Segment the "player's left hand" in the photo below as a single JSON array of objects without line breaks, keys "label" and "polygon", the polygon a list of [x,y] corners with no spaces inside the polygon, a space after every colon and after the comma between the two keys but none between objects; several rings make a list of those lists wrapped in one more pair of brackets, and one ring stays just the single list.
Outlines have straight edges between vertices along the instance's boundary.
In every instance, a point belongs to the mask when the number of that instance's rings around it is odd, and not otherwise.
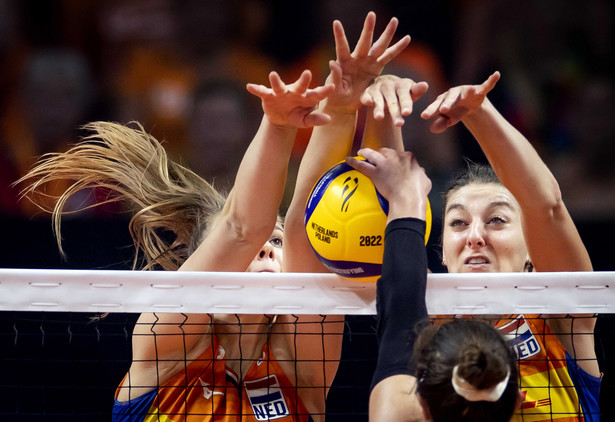
[{"label": "player's left hand", "polygon": [[435,101],[431,104],[422,112],[421,117],[426,120],[430,119],[434,119],[430,127],[431,132],[436,133],[440,133],[444,131],[449,127],[454,125],[470,114],[476,111],[483,103],[488,93],[493,89],[500,78],[500,73],[496,70],[484,83],[477,85],[464,85],[452,88],[437,97]]},{"label": "player's left hand", "polygon": [[327,124],[330,120],[330,116],[317,110],[319,103],[334,91],[334,86],[331,82],[313,89],[308,88],[312,78],[310,70],[305,70],[301,75],[298,80],[291,84],[285,84],[276,72],[271,72],[269,76],[271,89],[263,85],[247,84],[246,88],[252,94],[261,98],[263,110],[270,123],[277,126],[287,127],[306,128]]}]

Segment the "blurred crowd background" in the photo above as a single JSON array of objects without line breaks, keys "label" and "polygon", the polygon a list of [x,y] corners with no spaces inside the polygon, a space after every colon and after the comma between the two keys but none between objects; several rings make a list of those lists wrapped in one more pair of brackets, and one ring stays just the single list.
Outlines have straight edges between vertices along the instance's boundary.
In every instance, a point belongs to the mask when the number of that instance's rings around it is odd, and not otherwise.
[{"label": "blurred crowd background", "polygon": [[[431,88],[415,109],[420,111],[439,94],[454,85],[481,82],[496,69],[503,74],[492,99],[509,120],[531,140],[557,176],[573,216],[579,220],[610,221],[615,214],[615,143],[613,66],[614,4],[607,0],[572,1],[388,0],[318,0],[301,2],[278,0],[0,0],[0,108],[1,182],[0,211],[3,215],[29,217],[37,213],[27,202],[17,203],[17,189],[8,186],[29,168],[37,155],[62,150],[80,138],[79,126],[91,120],[138,121],[164,143],[171,155],[223,188],[231,183],[240,159],[261,118],[260,103],[245,91],[246,82],[266,83],[269,70],[276,70],[289,82],[307,68],[314,73],[314,83],[322,84],[328,72],[327,63],[334,55],[331,25],[333,19],[341,19],[354,46],[367,10],[376,11],[380,30],[392,15],[400,19],[399,37],[408,33],[414,38],[409,48],[384,71],[429,82]],[[435,181],[432,201],[438,213],[441,185],[467,158],[482,161],[480,150],[460,127],[441,135],[432,135],[417,113],[405,123],[405,141]],[[293,166],[299,161],[310,132],[302,131],[296,143]]]},{"label": "blurred crowd background", "polygon": [[[430,198],[435,217],[430,267],[438,272],[437,244],[439,240],[440,195],[446,181],[466,160],[485,161],[480,149],[461,125],[439,135],[433,135],[418,114],[438,95],[454,85],[482,82],[496,69],[503,75],[490,97],[507,119],[529,138],[559,180],[565,201],[587,246],[596,270],[615,270],[612,241],[615,237],[615,94],[613,61],[615,3],[609,0],[306,0],[0,0],[0,211],[5,237],[0,255],[0,267],[45,268],[129,268],[131,251],[125,216],[117,206],[91,210],[67,218],[64,235],[69,261],[61,261],[51,235],[49,219],[25,201],[17,201],[19,189],[11,186],[44,153],[64,150],[84,135],[79,126],[92,120],[137,121],[163,142],[171,155],[221,188],[230,186],[243,153],[254,134],[262,116],[260,102],[245,91],[246,82],[268,84],[268,71],[277,70],[286,82],[296,79],[304,68],[312,70],[315,84],[322,84],[328,73],[328,60],[335,58],[331,25],[334,18],[343,21],[351,46],[355,43],[368,10],[377,12],[378,35],[392,15],[400,19],[399,36],[412,35],[411,45],[386,68],[385,72],[427,81],[431,87],[403,128],[406,147],[416,153],[435,185]],[[599,360],[613,367],[613,320],[606,317],[599,320]],[[297,134],[284,209],[291,197],[294,173],[311,133],[305,129]],[[97,200],[95,191],[74,200],[81,205]]]}]

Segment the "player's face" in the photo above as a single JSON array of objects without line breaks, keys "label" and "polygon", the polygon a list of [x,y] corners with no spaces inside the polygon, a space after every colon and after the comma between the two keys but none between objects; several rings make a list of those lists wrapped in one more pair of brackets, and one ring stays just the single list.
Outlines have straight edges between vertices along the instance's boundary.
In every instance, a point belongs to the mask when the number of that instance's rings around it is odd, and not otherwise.
[{"label": "player's face", "polygon": [[442,240],[444,257],[449,273],[476,272],[522,272],[529,257],[522,229],[521,214],[518,202],[506,188],[497,184],[471,184],[462,187],[452,193],[446,205]]},{"label": "player's face", "polygon": [[269,239],[262,247],[251,263],[247,270],[249,272],[281,272],[283,253],[283,228],[277,224]]}]

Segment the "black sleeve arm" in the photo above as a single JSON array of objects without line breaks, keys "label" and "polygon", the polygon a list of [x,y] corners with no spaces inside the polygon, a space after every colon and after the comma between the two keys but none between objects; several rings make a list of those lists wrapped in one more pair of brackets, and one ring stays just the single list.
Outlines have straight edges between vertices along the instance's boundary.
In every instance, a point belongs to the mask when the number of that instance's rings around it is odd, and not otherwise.
[{"label": "black sleeve arm", "polygon": [[426,222],[415,218],[401,218],[392,221],[386,226],[382,274],[377,283],[378,336],[379,346],[377,364],[372,380],[371,388],[384,379],[394,375],[403,374],[413,375],[414,371],[409,365],[413,347],[417,334],[414,328],[418,322],[426,320],[428,316],[425,301],[427,274],[427,258],[424,240]]}]

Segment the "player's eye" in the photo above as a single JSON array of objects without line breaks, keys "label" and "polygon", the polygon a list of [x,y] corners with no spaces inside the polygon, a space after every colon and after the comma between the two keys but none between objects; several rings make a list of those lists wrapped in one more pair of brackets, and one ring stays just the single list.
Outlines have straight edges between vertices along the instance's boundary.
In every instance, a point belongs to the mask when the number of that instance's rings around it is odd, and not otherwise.
[{"label": "player's eye", "polygon": [[465,221],[461,219],[453,219],[449,222],[449,226],[452,227],[461,227],[465,225],[466,225]]},{"label": "player's eye", "polygon": [[277,247],[282,247],[283,245],[283,241],[281,237],[275,236],[268,241],[274,246]]}]

